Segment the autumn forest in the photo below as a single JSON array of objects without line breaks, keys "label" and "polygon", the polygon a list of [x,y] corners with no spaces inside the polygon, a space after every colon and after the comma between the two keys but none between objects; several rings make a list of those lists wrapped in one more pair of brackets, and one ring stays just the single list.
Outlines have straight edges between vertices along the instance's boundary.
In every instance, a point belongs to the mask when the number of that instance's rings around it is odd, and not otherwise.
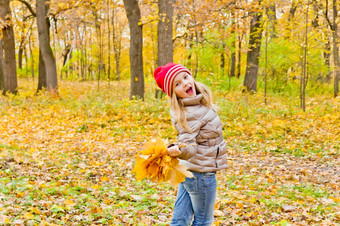
[{"label": "autumn forest", "polygon": [[[166,143],[176,142],[176,132],[170,121],[168,97],[156,85],[153,74],[157,67],[172,62],[184,65],[191,71],[194,78],[211,88],[223,126],[223,135],[227,144],[228,168],[217,174],[218,183],[213,225],[337,225],[340,221],[340,117],[339,0],[157,0],[0,0],[0,137],[0,224],[33,225],[169,225],[176,197],[177,185],[164,179],[160,182],[152,180],[153,172],[147,172],[152,176],[134,170],[147,143],[154,139]],[[168,166],[178,164],[176,159],[170,159],[163,151],[161,157]]]}]

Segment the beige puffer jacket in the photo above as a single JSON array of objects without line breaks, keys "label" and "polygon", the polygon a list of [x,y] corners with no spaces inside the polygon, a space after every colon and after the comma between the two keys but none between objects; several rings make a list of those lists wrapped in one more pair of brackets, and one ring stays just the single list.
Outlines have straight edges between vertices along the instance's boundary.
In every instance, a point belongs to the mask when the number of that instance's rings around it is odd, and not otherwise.
[{"label": "beige puffer jacket", "polygon": [[207,172],[218,171],[227,168],[226,153],[226,144],[223,138],[221,121],[217,113],[212,109],[201,104],[202,94],[199,94],[192,98],[184,98],[182,99],[187,111],[187,125],[192,131],[191,133],[186,131],[178,122],[175,122],[175,115],[173,111],[170,110],[172,122],[178,133],[178,138],[177,136],[178,143],[195,144],[180,148],[181,154],[177,157],[181,160],[181,164],[187,166],[189,170],[199,172]]}]

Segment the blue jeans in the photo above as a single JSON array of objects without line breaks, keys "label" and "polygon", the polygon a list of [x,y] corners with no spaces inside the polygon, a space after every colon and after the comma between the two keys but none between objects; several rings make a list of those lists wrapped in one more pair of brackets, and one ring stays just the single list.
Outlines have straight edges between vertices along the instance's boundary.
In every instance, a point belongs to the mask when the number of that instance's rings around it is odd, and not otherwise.
[{"label": "blue jeans", "polygon": [[[198,225],[203,226],[212,224],[214,219],[214,209],[216,194],[216,173],[214,172],[203,173],[193,172],[194,176],[193,178],[186,178],[186,180],[179,185],[177,194],[177,198],[174,209],[172,220],[170,226],[185,226],[190,225],[191,221],[193,226]],[[194,219],[192,223],[192,217],[194,214]]]}]

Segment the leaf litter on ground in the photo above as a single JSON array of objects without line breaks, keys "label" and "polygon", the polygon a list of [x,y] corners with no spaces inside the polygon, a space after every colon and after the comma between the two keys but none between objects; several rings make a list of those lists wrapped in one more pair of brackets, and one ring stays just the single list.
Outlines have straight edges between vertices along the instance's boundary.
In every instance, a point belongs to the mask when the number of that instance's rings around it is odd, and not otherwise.
[{"label": "leaf litter on ground", "polygon": [[[131,172],[135,164],[135,156],[146,141],[153,137],[160,137],[175,142],[176,134],[171,125],[167,100],[160,99],[155,106],[153,98],[153,86],[148,86],[145,101],[128,101],[128,84],[123,85],[119,83],[102,84],[99,92],[96,83],[90,82],[79,83],[64,81],[60,82],[60,98],[50,98],[47,94],[33,95],[34,84],[24,80],[18,96],[0,97],[0,211],[0,224],[113,224],[120,225],[155,224],[169,224],[177,190],[168,183],[156,183],[148,180],[138,181]],[[303,113],[284,98],[269,96],[270,105],[263,105],[257,95],[247,97],[247,101],[242,102],[243,94],[237,91],[229,92],[219,91],[217,98],[225,137],[228,147],[228,169],[218,174],[218,193],[215,211],[215,225],[248,224],[264,224],[333,225],[340,221],[339,167],[340,131],[340,108],[339,99],[319,97],[314,99],[320,106]]]}]

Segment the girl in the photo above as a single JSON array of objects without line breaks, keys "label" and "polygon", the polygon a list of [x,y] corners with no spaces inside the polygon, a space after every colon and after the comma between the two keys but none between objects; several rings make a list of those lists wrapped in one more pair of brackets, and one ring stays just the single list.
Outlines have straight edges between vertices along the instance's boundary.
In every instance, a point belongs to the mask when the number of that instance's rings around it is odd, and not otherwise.
[{"label": "girl", "polygon": [[216,195],[216,171],[227,168],[226,153],[226,144],[222,135],[222,127],[220,119],[216,111],[217,107],[212,102],[212,96],[210,91],[207,86],[195,81],[187,68],[181,65],[172,63],[168,63],[167,65],[159,67],[155,70],[154,75],[157,85],[170,97],[171,107],[170,112],[172,122],[178,133],[178,143],[187,145],[180,148],[175,144],[171,144],[168,148],[168,152],[170,156],[177,156],[180,160],[180,164],[187,166],[189,170],[193,173],[194,177],[185,179],[178,187],[177,198],[174,209],[171,225],[179,225],[180,226],[189,225],[194,217],[192,225],[212,225],[214,218],[214,207]]}]

